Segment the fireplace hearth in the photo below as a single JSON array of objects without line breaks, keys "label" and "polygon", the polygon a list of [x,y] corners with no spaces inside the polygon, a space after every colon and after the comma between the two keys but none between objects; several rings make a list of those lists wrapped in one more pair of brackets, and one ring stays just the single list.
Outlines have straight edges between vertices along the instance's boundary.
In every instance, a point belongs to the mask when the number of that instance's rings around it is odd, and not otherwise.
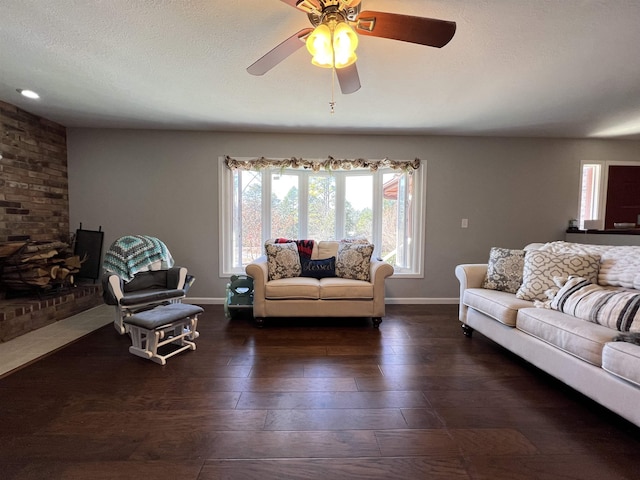
[{"label": "fireplace hearth", "polygon": [[0,343],[8,341],[29,332],[97,306],[103,304],[102,293],[102,288],[100,284],[79,284],[74,286],[54,291],[50,291],[45,294],[32,293],[14,298],[0,298]]}]

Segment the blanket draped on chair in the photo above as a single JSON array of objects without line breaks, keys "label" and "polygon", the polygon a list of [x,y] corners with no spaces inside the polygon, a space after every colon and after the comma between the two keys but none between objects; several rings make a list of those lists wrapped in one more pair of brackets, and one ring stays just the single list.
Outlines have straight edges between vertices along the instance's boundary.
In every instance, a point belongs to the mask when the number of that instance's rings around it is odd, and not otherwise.
[{"label": "blanket draped on chair", "polygon": [[158,239],[154,237],[143,235],[131,235],[121,237],[112,243],[105,255],[103,263],[103,268],[120,276],[126,282],[132,281],[136,273],[147,271],[151,265],[157,262],[161,262],[161,269],[167,269],[173,267],[174,261],[168,249],[164,243]]}]

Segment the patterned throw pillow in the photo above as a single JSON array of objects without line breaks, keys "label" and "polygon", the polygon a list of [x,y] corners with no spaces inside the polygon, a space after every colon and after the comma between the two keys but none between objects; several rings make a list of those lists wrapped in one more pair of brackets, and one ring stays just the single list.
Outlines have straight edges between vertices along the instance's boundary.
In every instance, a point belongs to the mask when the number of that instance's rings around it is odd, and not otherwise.
[{"label": "patterned throw pillow", "polygon": [[265,246],[268,262],[268,281],[286,278],[298,277],[301,273],[301,263],[296,243],[285,243],[279,244],[266,242]]},{"label": "patterned throw pillow", "polygon": [[516,293],[522,284],[525,252],[524,250],[516,250],[494,247],[490,251],[487,273],[482,288],[501,291],[512,293]]},{"label": "patterned throw pillow", "polygon": [[624,332],[640,332],[640,294],[631,291],[615,290],[597,285],[584,278],[571,276],[564,284],[551,302],[551,308],[591,322]]},{"label": "patterned throw pillow", "polygon": [[302,259],[302,271],[301,276],[305,277],[320,278],[335,277],[335,263],[336,257],[330,257],[330,258],[318,260],[310,260]]},{"label": "patterned throw pillow", "polygon": [[555,254],[544,250],[527,251],[524,261],[523,282],[515,297],[526,300],[537,300],[544,301],[548,299],[545,293],[548,289],[557,288],[554,282],[553,277],[568,277],[572,275],[586,278],[590,281],[596,282],[599,268],[600,255]]},{"label": "patterned throw pillow", "polygon": [[370,281],[370,261],[374,248],[373,244],[345,243],[340,242],[336,259],[336,277],[366,281]]}]

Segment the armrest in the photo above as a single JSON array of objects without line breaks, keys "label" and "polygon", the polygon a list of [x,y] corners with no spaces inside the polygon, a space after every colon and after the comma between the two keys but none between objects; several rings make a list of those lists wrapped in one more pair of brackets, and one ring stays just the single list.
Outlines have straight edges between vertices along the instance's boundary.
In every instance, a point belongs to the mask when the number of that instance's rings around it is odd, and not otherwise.
[{"label": "armrest", "polygon": [[384,279],[394,274],[394,269],[392,265],[384,261],[375,259],[371,259],[370,266],[370,282],[375,284],[375,283],[380,281],[384,282]]},{"label": "armrest", "polygon": [[373,294],[374,306],[373,317],[382,317],[385,313],[385,279],[393,274],[394,270],[393,266],[386,262],[372,258],[370,265],[370,281],[373,285]]},{"label": "armrest", "polygon": [[267,256],[261,256],[248,264],[245,269],[247,275],[253,278],[255,291],[257,284],[262,284],[263,288],[268,280],[268,271]]},{"label": "armrest", "polygon": [[455,274],[460,283],[459,310],[459,320],[464,323],[466,323],[467,308],[463,303],[464,295],[464,291],[469,288],[481,288],[487,271],[487,264],[462,264],[455,267]]},{"label": "armrest", "polygon": [[120,300],[124,295],[123,290],[124,292],[123,280],[118,275],[111,273],[106,273],[102,275],[103,297],[105,304],[110,305],[118,305]]},{"label": "armrest", "polygon": [[460,282],[461,289],[474,288],[481,288],[487,272],[487,264],[463,264],[457,266],[455,270],[456,276]]},{"label": "armrest", "polygon": [[254,283],[254,296],[253,309],[255,317],[264,317],[266,314],[265,296],[266,298],[266,288],[265,286],[268,280],[268,270],[267,257],[264,255],[249,263],[245,268],[246,274],[252,278]]}]

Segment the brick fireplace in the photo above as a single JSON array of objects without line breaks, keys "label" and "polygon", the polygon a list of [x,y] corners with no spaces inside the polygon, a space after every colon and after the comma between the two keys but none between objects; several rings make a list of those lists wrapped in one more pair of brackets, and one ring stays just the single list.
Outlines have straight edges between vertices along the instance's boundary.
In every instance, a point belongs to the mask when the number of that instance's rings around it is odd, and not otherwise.
[{"label": "brick fireplace", "polygon": [[[29,113],[15,106],[0,101],[0,242],[27,241],[70,241],[66,130],[64,126]],[[0,284],[0,343],[102,303],[100,286],[94,284],[80,285],[51,292],[25,291],[18,297],[5,286]]]}]

